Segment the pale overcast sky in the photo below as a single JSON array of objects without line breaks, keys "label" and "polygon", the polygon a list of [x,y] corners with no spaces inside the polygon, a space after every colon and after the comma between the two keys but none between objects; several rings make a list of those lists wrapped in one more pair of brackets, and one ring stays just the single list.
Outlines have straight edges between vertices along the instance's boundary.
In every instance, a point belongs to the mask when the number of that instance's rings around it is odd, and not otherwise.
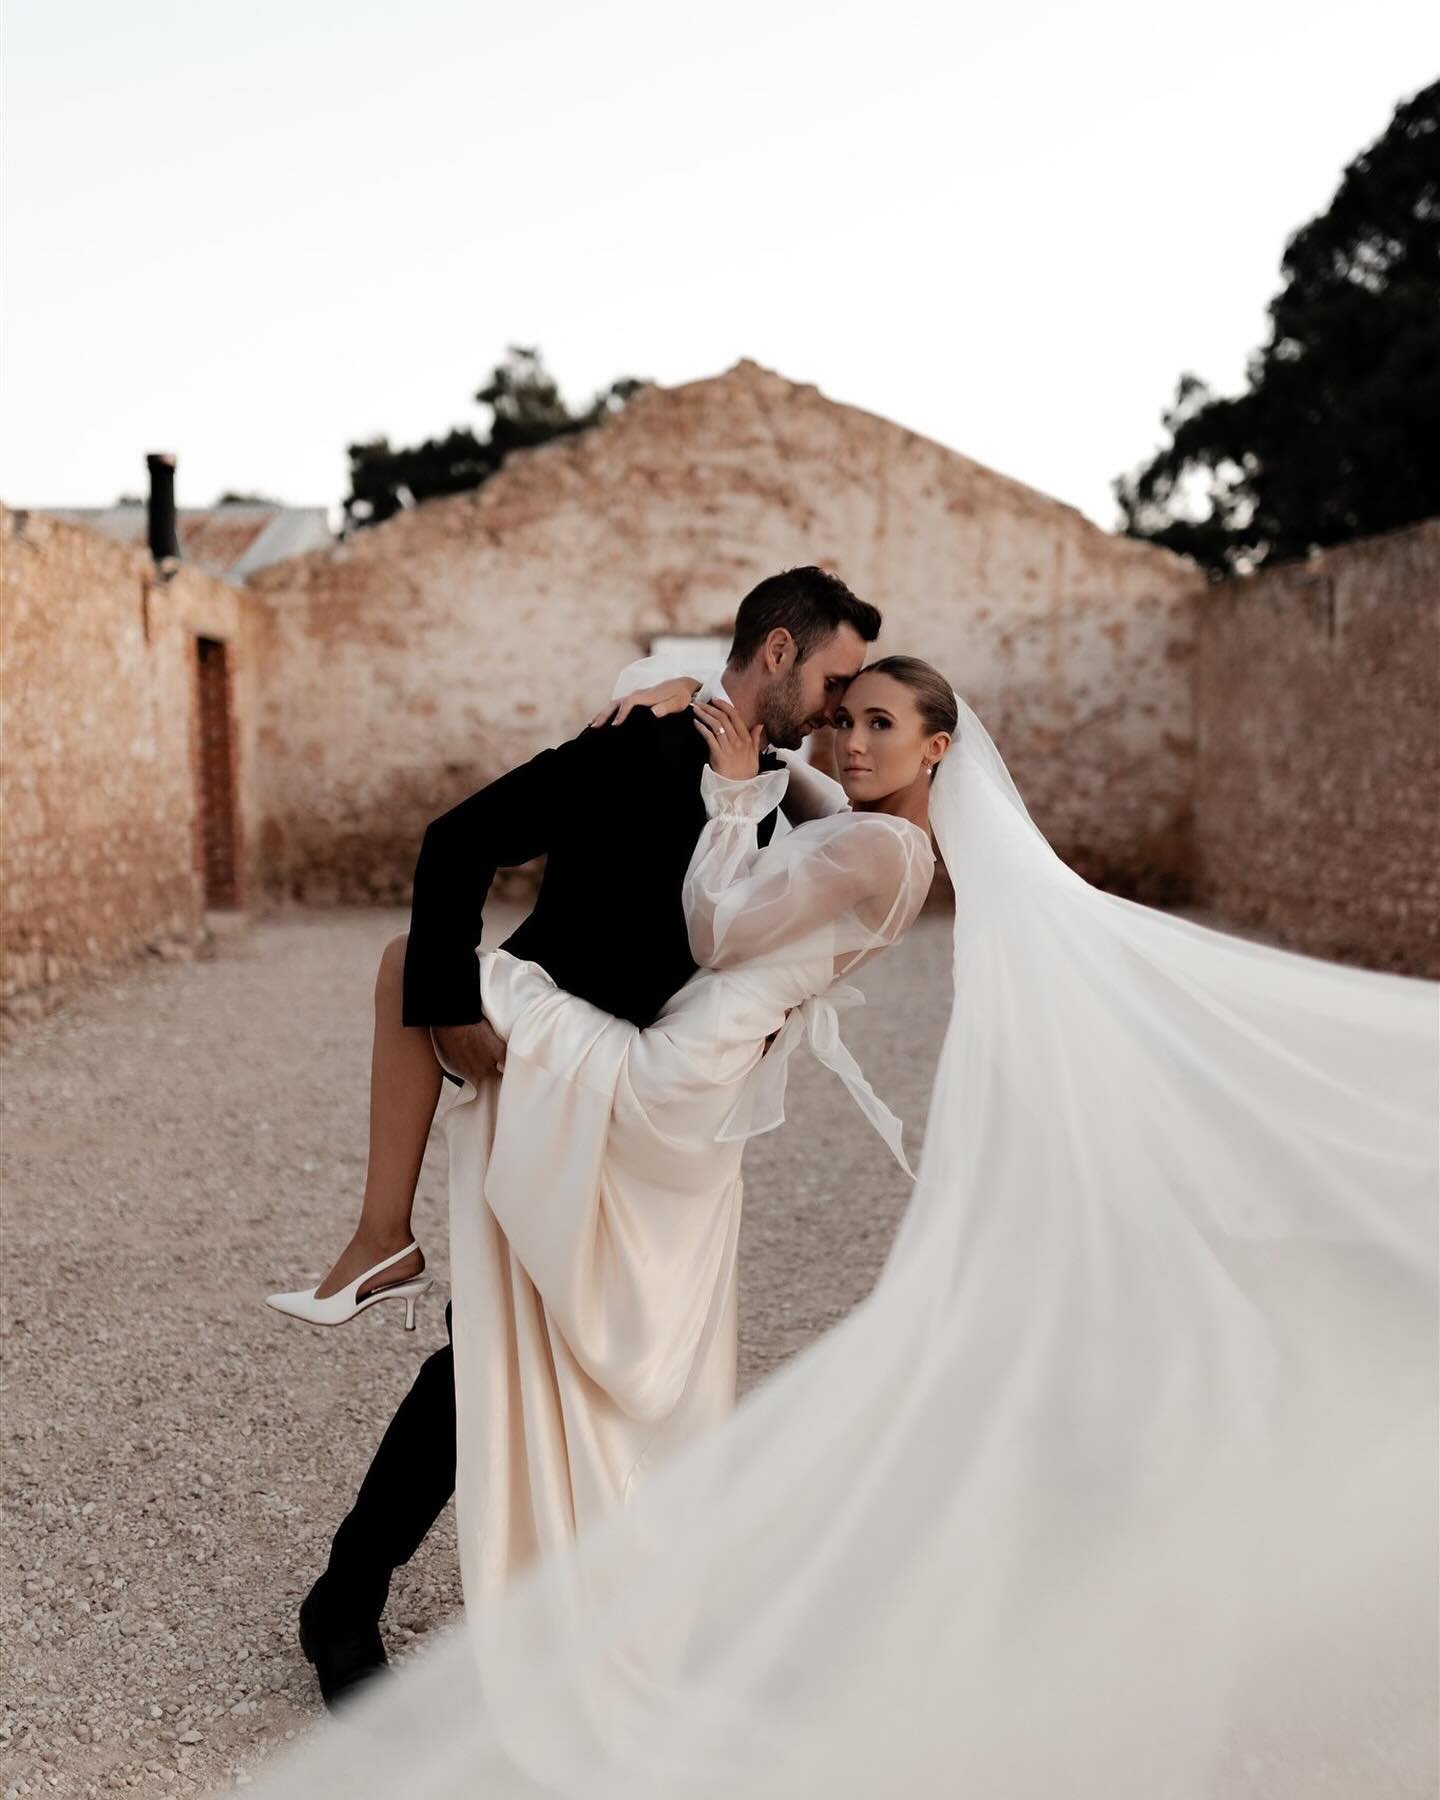
[{"label": "pale overcast sky", "polygon": [[397,444],[484,419],[471,398],[508,342],[537,343],[572,400],[627,372],[673,384],[721,371],[743,355],[922,432],[1115,524],[1110,479],[1158,443],[1159,417],[1183,368],[1231,389],[1264,333],[1285,236],[1328,203],[1344,166],[1440,68],[1440,10],[1433,0],[1010,1],[981,7],[906,0],[733,0],[703,8],[669,1],[253,0],[7,0],[3,7],[3,301],[0,305],[0,498],[12,506],[97,505],[145,488],[145,452],[175,450],[181,505],[209,505],[226,487],[336,507],[346,490],[346,443],[387,433]]}]

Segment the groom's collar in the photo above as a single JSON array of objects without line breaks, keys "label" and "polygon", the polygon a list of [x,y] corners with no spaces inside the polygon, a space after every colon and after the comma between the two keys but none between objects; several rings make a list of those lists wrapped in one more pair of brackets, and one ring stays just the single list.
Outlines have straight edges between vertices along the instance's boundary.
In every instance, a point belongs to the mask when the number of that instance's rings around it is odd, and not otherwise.
[{"label": "groom's collar", "polygon": [[[694,697],[698,700],[725,700],[729,706],[734,706],[734,702],[725,691],[725,682],[724,671],[718,675],[712,675]],[[767,743],[765,750],[766,756],[774,756],[774,749]]]},{"label": "groom's collar", "polygon": [[[732,705],[734,704],[724,686],[723,672],[712,677],[704,683],[695,696],[696,702],[708,702],[717,697]],[[776,757],[772,746],[767,741],[762,748],[762,754],[769,756],[776,767],[783,766]]]}]

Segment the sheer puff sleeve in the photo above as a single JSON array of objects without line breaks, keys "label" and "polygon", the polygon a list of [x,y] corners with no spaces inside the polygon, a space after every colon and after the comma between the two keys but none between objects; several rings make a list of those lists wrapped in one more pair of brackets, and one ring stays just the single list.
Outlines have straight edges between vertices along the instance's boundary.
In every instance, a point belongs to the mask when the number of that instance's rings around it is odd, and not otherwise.
[{"label": "sheer puff sleeve", "polygon": [[613,685],[611,699],[619,700],[638,690],[657,685],[674,678],[687,677],[700,682],[702,691],[720,678],[723,670],[720,665],[705,663],[680,653],[659,653],[634,661],[621,670]]},{"label": "sheer puff sleeve", "polygon": [[910,823],[884,814],[843,812],[808,822],[762,852],[757,846],[757,825],[783,794],[787,771],[768,772],[744,782],[726,779],[705,768],[700,787],[708,817],[687,872],[682,895],[692,951],[698,965],[722,968],[828,958],[839,976],[867,954],[898,939],[920,910],[934,874],[934,857],[927,834]]}]

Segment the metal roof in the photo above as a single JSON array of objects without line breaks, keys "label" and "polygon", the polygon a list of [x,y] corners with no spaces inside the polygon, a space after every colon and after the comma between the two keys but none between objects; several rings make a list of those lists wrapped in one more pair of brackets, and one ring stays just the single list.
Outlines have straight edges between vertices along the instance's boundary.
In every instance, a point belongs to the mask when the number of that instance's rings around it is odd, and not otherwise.
[{"label": "metal roof", "polygon": [[[184,562],[212,575],[239,583],[258,569],[306,552],[331,547],[335,541],[325,507],[295,507],[229,503],[211,508],[177,510],[177,532]],[[144,546],[148,540],[148,509],[144,501],[96,508],[36,507],[33,511],[95,530],[114,541]]]}]

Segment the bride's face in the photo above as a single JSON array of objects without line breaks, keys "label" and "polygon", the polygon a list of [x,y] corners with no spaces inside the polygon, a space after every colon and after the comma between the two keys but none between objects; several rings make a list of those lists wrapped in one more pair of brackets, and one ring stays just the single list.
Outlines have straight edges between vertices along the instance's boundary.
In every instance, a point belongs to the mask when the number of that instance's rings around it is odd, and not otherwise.
[{"label": "bride's face", "polygon": [[853,806],[872,804],[928,779],[928,764],[936,760],[948,740],[925,729],[912,689],[889,675],[866,671],[851,682],[835,715],[834,755],[838,776]]}]

